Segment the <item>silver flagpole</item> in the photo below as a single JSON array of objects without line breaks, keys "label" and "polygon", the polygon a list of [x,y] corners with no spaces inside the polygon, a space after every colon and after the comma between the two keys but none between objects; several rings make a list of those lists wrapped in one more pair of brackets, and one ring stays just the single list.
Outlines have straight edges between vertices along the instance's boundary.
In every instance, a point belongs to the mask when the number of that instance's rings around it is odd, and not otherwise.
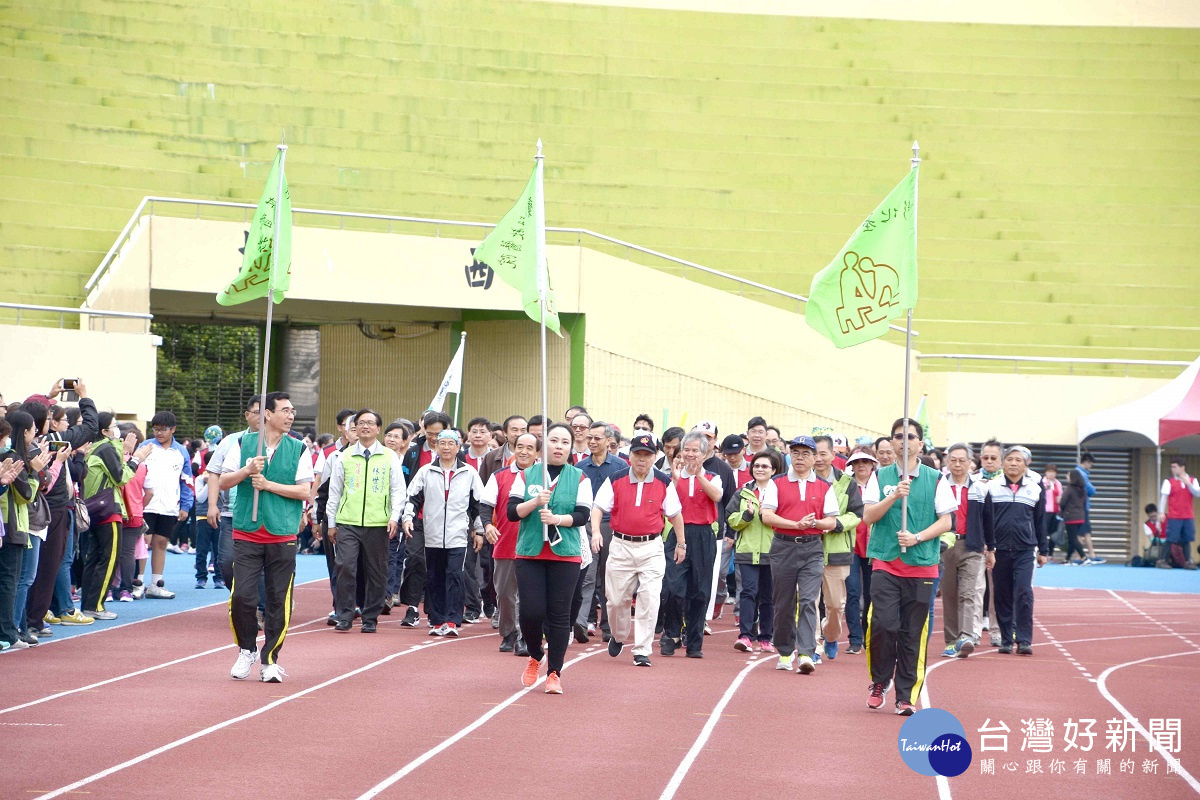
[{"label": "silver flagpole", "polygon": [[[542,454],[544,483],[549,484],[547,452],[545,443],[549,425],[548,412],[546,319],[546,305],[548,286],[545,233],[545,216],[543,182],[544,160],[542,140],[539,138],[537,142],[535,187],[536,251],[537,285],[539,297],[541,380],[541,404],[543,423],[543,437]],[[543,522],[543,532],[544,540],[548,541],[548,526]]]},{"label": "silver flagpole", "polygon": [[[904,437],[902,446],[903,450],[901,480],[907,476],[908,470],[909,444],[908,431],[910,410],[909,403],[911,372],[912,308],[907,310],[905,357],[903,416],[903,423],[902,430]],[[902,501],[902,510],[901,533],[907,533],[908,519],[907,515],[908,497],[903,496]],[[913,154],[911,161],[911,169],[916,170],[920,163],[918,142],[914,141],[912,148]],[[918,187],[914,182],[914,256],[915,256],[917,220],[917,204]],[[901,545],[901,553],[906,552],[907,548]]]},{"label": "silver flagpole", "polygon": [[[257,456],[262,457],[264,453],[266,398],[274,299],[274,271],[277,266],[276,259],[278,254],[280,209],[282,202],[284,175],[284,166],[286,158],[287,146],[282,142],[277,147],[280,154],[279,170],[273,226],[273,240],[270,258],[269,283],[267,298],[267,310],[265,326],[263,362],[260,397],[260,406]],[[260,491],[255,488],[253,500],[252,520],[257,523]]]}]

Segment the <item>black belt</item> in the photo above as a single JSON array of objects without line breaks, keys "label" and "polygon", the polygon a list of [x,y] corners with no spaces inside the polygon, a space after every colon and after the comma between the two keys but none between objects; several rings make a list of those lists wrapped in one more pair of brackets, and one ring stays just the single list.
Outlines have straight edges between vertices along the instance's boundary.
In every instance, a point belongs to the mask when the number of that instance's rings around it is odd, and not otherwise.
[{"label": "black belt", "polygon": [[777,533],[773,534],[775,539],[787,542],[793,542],[806,541],[820,538],[820,533],[816,534],[807,534],[787,535]]},{"label": "black belt", "polygon": [[629,535],[617,532],[612,532],[614,537],[622,540],[634,542],[644,542],[661,537],[658,533],[646,535],[638,535],[640,536]]}]

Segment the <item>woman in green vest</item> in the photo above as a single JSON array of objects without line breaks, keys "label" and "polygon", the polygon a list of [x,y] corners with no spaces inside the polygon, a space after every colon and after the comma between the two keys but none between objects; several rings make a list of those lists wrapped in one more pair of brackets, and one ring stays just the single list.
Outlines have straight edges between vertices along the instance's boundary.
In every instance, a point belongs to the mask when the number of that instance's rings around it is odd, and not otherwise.
[{"label": "woman in green vest", "polygon": [[[591,484],[583,472],[570,463],[573,435],[567,424],[555,423],[547,430],[544,461],[536,463],[517,476],[510,491],[507,512],[509,520],[520,523],[516,545],[519,610],[519,625],[530,655],[522,677],[522,684],[529,688],[537,683],[542,657],[547,659],[546,693],[562,694],[560,676],[570,633],[570,609],[578,584],[585,530],[592,504]],[[547,631],[547,653],[543,654],[543,629]]]}]

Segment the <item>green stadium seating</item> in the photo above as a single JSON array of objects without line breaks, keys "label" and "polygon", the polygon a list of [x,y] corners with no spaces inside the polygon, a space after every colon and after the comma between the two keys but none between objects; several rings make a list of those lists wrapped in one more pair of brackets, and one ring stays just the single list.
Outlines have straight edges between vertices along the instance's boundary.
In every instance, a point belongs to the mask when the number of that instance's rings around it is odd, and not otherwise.
[{"label": "green stadium seating", "polygon": [[[534,139],[546,141],[549,224],[590,229],[799,294],[907,168],[912,139],[923,144],[920,233],[921,297],[914,316],[922,352],[1191,360],[1200,348],[1200,329],[1192,324],[1200,274],[1190,262],[1200,238],[1191,216],[1200,205],[1200,108],[1196,107],[1200,32],[1184,29],[1004,26],[718,14],[529,2],[407,0],[384,4],[234,2],[15,0],[0,10],[0,272],[23,302],[78,304],[84,282],[145,194],[254,202],[283,129],[287,132],[289,181],[296,206],[491,221],[506,209],[529,172]],[[922,368],[1011,369],[1009,364],[930,362]],[[681,267],[633,253],[633,259],[678,275]],[[756,297],[754,290],[705,277],[705,283]],[[623,249],[593,241],[586,246],[621,255]],[[470,230],[443,229],[441,235],[473,238]],[[762,301],[789,308],[789,300],[768,294]],[[387,230],[386,224],[358,222],[358,229]],[[298,224],[342,224],[308,216]]]}]

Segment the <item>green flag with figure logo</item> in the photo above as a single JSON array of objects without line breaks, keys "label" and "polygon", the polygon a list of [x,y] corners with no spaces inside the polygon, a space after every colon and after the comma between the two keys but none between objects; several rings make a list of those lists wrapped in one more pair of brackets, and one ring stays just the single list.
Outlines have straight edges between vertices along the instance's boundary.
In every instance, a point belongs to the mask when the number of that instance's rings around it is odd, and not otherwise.
[{"label": "green flag with figure logo", "polygon": [[[216,298],[220,305],[229,306],[272,295],[275,303],[280,303],[290,286],[292,211],[286,179],[282,174],[284,151],[279,150],[254,215],[245,245],[241,270],[237,276]],[[277,254],[275,230],[278,221]]]},{"label": "green flag with figure logo", "polygon": [[934,447],[928,416],[927,401],[927,395],[923,395],[918,407],[915,419],[922,429],[924,434],[923,440],[926,446],[927,451]]},{"label": "green flag with figure logo", "polygon": [[[539,301],[537,243],[539,230],[544,230],[545,220],[536,218],[539,205],[536,201],[536,167],[520,199],[476,249],[473,254],[476,261],[489,267],[504,281],[521,292],[524,311],[535,322],[542,321]],[[546,293],[545,326],[561,336],[559,321],[547,272],[546,277]]]},{"label": "green flag with figure logo", "polygon": [[917,299],[916,223],[917,217],[917,169],[913,168],[857,229],[830,264],[814,276],[806,310],[806,320],[808,325],[831,340],[839,348],[850,347],[881,336],[888,331],[888,322],[915,306]]}]

